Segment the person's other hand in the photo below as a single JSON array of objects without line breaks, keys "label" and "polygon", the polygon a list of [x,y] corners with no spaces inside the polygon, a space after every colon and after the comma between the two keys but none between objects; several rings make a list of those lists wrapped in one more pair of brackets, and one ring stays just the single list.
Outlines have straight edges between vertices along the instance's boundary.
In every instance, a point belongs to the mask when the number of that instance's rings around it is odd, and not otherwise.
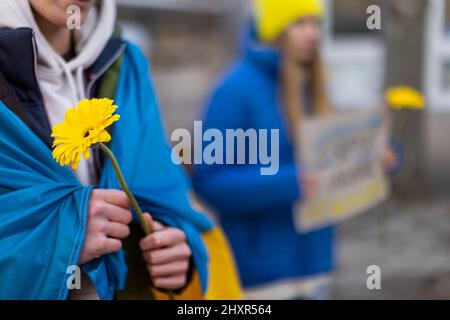
[{"label": "person's other hand", "polygon": [[309,174],[306,174],[301,177],[301,181],[303,196],[305,199],[309,199],[313,198],[317,195],[318,191],[318,184],[317,180],[314,176]]},{"label": "person's other hand", "polygon": [[184,287],[187,281],[187,274],[190,266],[191,250],[186,241],[185,233],[179,229],[167,227],[158,222],[153,220],[149,213],[145,213],[144,217],[153,233],[141,239],[140,244],[143,257],[146,262],[146,266],[154,286],[160,289],[178,289]]},{"label": "person's other hand", "polygon": [[396,167],[398,159],[394,151],[390,148],[386,148],[383,152],[382,157],[382,163],[386,171],[387,170],[388,171],[393,169]]},{"label": "person's other hand", "polygon": [[130,232],[128,225],[132,221],[131,204],[126,194],[122,191],[117,190],[95,189],[92,193],[89,205],[87,229],[82,251],[79,261],[80,265],[106,254],[117,252],[122,248],[122,244],[121,239],[127,238]]}]

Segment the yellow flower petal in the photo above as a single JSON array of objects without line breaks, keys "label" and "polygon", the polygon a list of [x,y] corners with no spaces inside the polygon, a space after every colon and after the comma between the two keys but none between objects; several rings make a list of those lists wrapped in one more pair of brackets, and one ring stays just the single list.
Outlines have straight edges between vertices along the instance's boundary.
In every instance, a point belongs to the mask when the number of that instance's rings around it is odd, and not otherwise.
[{"label": "yellow flower petal", "polygon": [[64,123],[57,124],[52,128],[53,146],[53,150],[52,157],[62,166],[67,166],[71,164],[74,170],[77,168],[82,156],[87,160],[90,158],[90,153],[89,148],[93,145],[100,142],[109,142],[111,138],[110,134],[105,129],[120,119],[119,115],[114,113],[117,108],[113,100],[107,99],[96,99],[88,100],[86,99],[79,102],[76,107],[73,107],[66,111]]}]

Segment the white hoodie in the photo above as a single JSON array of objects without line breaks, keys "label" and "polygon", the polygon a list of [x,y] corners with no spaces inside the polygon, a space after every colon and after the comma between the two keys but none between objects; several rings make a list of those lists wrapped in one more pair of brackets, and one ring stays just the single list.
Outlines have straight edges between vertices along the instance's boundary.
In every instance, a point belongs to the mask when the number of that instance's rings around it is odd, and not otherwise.
[{"label": "white hoodie", "polygon": [[[27,27],[34,30],[38,52],[37,63],[37,78],[49,119],[52,126],[63,121],[66,110],[75,105],[78,101],[87,98],[86,87],[87,86],[83,72],[94,63],[101,53],[113,33],[116,19],[116,5],[114,0],[108,0],[98,1],[99,5],[92,8],[80,30],[74,30],[75,48],[76,55],[71,61],[66,61],[52,48],[39,29],[35,20],[28,0],[0,0],[0,28],[12,28]],[[82,159],[75,174],[84,185],[94,184],[96,179],[91,161],[86,161]]]}]

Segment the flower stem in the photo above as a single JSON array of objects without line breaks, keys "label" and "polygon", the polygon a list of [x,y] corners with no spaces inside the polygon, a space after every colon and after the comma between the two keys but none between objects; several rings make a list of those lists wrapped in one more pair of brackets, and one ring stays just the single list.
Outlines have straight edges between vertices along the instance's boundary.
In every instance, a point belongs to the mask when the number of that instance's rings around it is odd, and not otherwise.
[{"label": "flower stem", "polygon": [[126,194],[130,200],[131,204],[137,215],[142,229],[144,231],[145,235],[149,235],[151,232],[148,225],[143,216],[143,213],[135,198],[131,192],[127,184],[126,183],[119,165],[117,160],[113,153],[107,146],[102,143],[98,143],[100,148],[111,161],[118,180],[123,190]]},{"label": "flower stem", "polygon": [[[151,231],[147,223],[144,218],[143,213],[136,199],[131,192],[124,178],[121,170],[117,160],[115,156],[111,150],[103,143],[98,143],[99,147],[110,160],[112,164],[118,180],[122,189],[126,194],[130,200],[132,206],[138,217],[143,232],[147,235],[151,234]],[[166,290],[170,300],[175,300],[175,298],[172,290]]]}]

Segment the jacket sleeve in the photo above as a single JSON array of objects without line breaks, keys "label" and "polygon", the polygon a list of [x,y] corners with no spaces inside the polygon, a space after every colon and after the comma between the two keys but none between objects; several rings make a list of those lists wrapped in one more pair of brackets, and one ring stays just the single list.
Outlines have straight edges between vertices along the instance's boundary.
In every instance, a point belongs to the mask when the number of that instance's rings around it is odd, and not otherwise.
[{"label": "jacket sleeve", "polygon": [[[223,216],[262,214],[270,213],[267,209],[283,206],[291,206],[297,199],[301,198],[301,191],[298,183],[299,169],[295,164],[280,164],[278,174],[265,176],[260,173],[260,165],[217,164],[213,165],[201,164],[194,166],[193,179],[195,189],[199,195]],[[224,84],[213,96],[204,116],[203,129],[215,128],[221,131],[225,138],[226,129],[244,129],[252,128],[252,121],[253,115],[249,109],[244,97],[235,86]],[[226,157],[226,150],[224,146],[224,160]]]}]

